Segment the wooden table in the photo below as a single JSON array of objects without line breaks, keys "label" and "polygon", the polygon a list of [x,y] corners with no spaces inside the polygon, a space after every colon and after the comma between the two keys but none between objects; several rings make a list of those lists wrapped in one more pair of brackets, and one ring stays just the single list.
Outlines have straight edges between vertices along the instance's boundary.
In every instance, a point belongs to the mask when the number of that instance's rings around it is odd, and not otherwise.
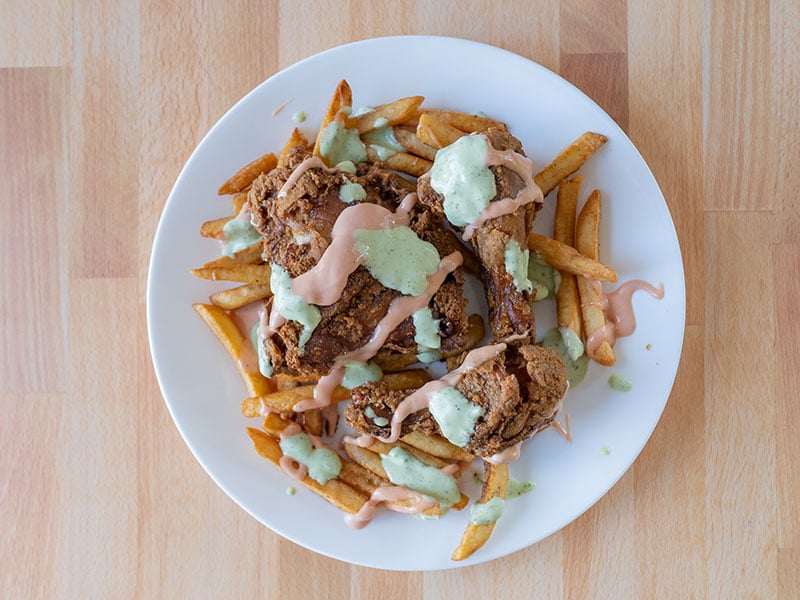
[{"label": "wooden table", "polygon": [[[800,5],[795,1],[546,0],[538,3],[372,2],[184,2],[174,1],[33,3],[4,1],[0,26],[0,158],[2,301],[0,305],[0,540],[0,595],[7,597],[102,597],[188,598],[211,597],[383,598],[600,597],[790,597],[800,592],[800,396],[796,347],[800,336],[800,50]],[[319,50],[366,37],[429,32],[475,39],[507,48],[551,68],[585,90],[625,128],[652,168],[669,202],[684,254],[688,291],[687,324],[681,368],[665,414],[639,459],[607,496],[573,524],[530,549],[481,567],[427,574],[379,572],[320,557],[276,536],[238,508],[209,478],[191,456],[165,409],[152,369],[146,333],[144,293],[151,243],[165,199],[184,161],[206,130],[241,96],[276,71]]]}]

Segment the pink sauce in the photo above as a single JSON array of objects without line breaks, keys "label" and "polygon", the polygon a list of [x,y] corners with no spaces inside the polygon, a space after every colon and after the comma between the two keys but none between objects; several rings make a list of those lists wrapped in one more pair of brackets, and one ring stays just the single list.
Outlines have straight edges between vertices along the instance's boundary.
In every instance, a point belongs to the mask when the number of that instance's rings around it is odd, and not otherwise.
[{"label": "pink sauce", "polygon": [[342,444],[353,444],[362,448],[368,448],[373,445],[376,440],[376,438],[369,434],[363,434],[356,437],[345,435],[342,439]]},{"label": "pink sauce", "polygon": [[519,458],[521,451],[521,443],[520,443],[506,449],[506,450],[483,459],[485,461],[495,465],[505,463],[511,462]]},{"label": "pink sauce", "polygon": [[[418,514],[437,505],[436,501],[426,498],[421,494],[405,486],[382,486],[375,489],[370,498],[355,515],[345,515],[345,521],[349,527],[356,529],[361,529],[371,522],[375,515],[377,506],[382,503],[389,509],[398,512],[413,514]],[[404,501],[413,501],[408,504],[400,504]]]},{"label": "pink sauce", "polygon": [[397,407],[391,421],[391,434],[385,438],[377,438],[388,443],[396,441],[400,436],[402,422],[411,414],[428,407],[433,396],[438,392],[448,387],[455,387],[465,373],[492,359],[506,349],[506,344],[500,343],[475,349],[469,352],[461,366],[438,379],[429,382],[405,398]]},{"label": "pink sauce", "polygon": [[617,338],[629,336],[634,332],[636,325],[635,317],[632,305],[632,296],[635,291],[642,290],[647,291],[653,298],[660,299],[664,297],[664,288],[662,283],[657,289],[643,280],[631,280],[621,285],[613,292],[604,296],[599,282],[593,282],[600,293],[603,308],[606,314],[606,321],[605,325],[592,332],[587,338],[585,346],[587,355],[592,358],[596,349],[606,340],[612,346]]},{"label": "pink sauce", "polygon": [[339,419],[338,406],[332,404],[322,409],[322,415],[326,434],[329,438],[335,435]]},{"label": "pink sauce", "polygon": [[307,171],[311,169],[317,168],[332,172],[339,172],[335,169],[329,169],[321,159],[317,156],[312,155],[303,160],[294,170],[281,188],[278,193],[278,197],[285,197],[288,192],[297,182],[302,175]]},{"label": "pink sauce", "polygon": [[440,261],[437,271],[427,277],[428,284],[425,291],[420,296],[399,296],[392,301],[386,314],[377,325],[369,341],[362,347],[338,357],[329,373],[320,379],[314,391],[314,399],[298,402],[292,409],[298,412],[330,405],[333,390],[342,383],[345,372],[345,363],[350,360],[365,362],[374,357],[385,343],[387,338],[396,327],[415,312],[428,305],[431,299],[441,286],[448,274],[460,266],[464,259],[459,252],[454,252]]},{"label": "pink sauce", "polygon": [[556,430],[569,443],[573,442],[572,441],[571,427],[569,413],[565,413],[565,424],[563,427],[558,421],[554,420],[549,426]]},{"label": "pink sauce", "polygon": [[259,365],[257,351],[253,345],[249,334],[256,323],[260,321],[261,315],[264,311],[264,304],[260,302],[254,302],[232,312],[232,317],[240,330],[244,335],[244,339],[240,348],[237,359],[242,369],[247,372],[252,373],[259,373]]},{"label": "pink sauce", "polygon": [[368,203],[355,204],[343,210],[334,224],[331,243],[315,266],[292,280],[292,292],[304,298],[307,303],[319,306],[328,306],[334,303],[341,297],[349,276],[354,271],[364,262],[364,258],[358,251],[356,242],[353,235],[356,230],[366,229],[371,230],[391,229],[410,224],[409,212],[416,202],[417,196],[413,193],[406,196],[395,214],[380,205]]}]

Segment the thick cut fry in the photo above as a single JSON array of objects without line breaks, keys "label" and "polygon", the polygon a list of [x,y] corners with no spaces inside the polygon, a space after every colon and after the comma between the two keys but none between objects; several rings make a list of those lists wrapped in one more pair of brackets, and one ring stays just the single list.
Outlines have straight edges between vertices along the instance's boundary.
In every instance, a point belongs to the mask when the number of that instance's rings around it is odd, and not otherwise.
[{"label": "thick cut fry", "polygon": [[614,269],[594,259],[588,257],[580,253],[574,248],[542,235],[531,232],[528,236],[528,244],[530,249],[540,252],[544,260],[550,265],[562,271],[602,281],[617,282],[618,276]]},{"label": "thick cut fry", "polygon": [[321,436],[323,433],[323,419],[320,409],[311,409],[303,413],[303,426],[305,430],[312,435]]},{"label": "thick cut fry", "polygon": [[[313,399],[314,385],[304,385],[271,393],[261,397],[253,397],[245,399],[242,404],[242,412],[245,417],[251,418],[259,415],[264,405],[277,412],[285,412],[292,411],[294,406],[299,402]],[[403,389],[420,387],[431,378],[427,372],[421,369],[416,369],[395,373],[388,373],[384,376],[383,380],[390,389]],[[339,402],[350,398],[350,389],[339,386],[334,389],[332,396],[332,403]]]},{"label": "thick cut fry", "polygon": [[408,152],[415,155],[426,159],[430,161],[434,160],[437,149],[424,143],[418,138],[414,130],[410,130],[404,127],[395,127],[394,130],[395,137],[400,144],[406,148]]},{"label": "thick cut fry", "polygon": [[323,161],[327,163],[327,159],[321,156],[320,149],[321,138],[324,131],[327,127],[336,117],[340,110],[344,107],[352,107],[352,92],[350,87],[346,80],[342,80],[338,85],[332,97],[323,119],[314,145],[313,154],[321,157]]},{"label": "thick cut fry", "polygon": [[379,454],[369,449],[361,447],[355,444],[349,443],[344,443],[344,449],[346,454],[352,461],[360,465],[384,480],[388,481],[388,477],[382,464],[381,459]]},{"label": "thick cut fry", "polygon": [[443,468],[451,464],[443,459],[430,455],[425,452],[407,444],[401,442],[390,444],[376,439],[369,447],[370,450],[379,454],[387,454],[396,446],[400,446],[411,454],[421,462],[427,465],[435,467],[439,469]]},{"label": "thick cut fry", "polygon": [[[467,527],[458,546],[452,554],[452,560],[459,561],[467,558],[484,545],[491,535],[496,523],[481,524],[477,525],[470,522]],[[484,461],[484,480],[479,503],[485,503],[495,497],[505,498],[508,484],[508,465],[504,463],[494,465]]]},{"label": "thick cut fry", "polygon": [[[577,219],[576,232],[576,247],[583,255],[596,260],[599,256],[599,238],[600,194],[596,189],[587,200]],[[599,283],[590,281],[584,277],[579,277],[577,282],[580,296],[585,336],[588,340],[592,333],[604,327],[606,323],[603,307],[602,289]],[[615,357],[611,346],[608,341],[603,340],[598,347],[590,353],[587,347],[587,354],[597,362],[605,366],[615,365]]]},{"label": "thick cut fry", "polygon": [[236,265],[208,268],[204,267],[190,271],[193,276],[204,279],[229,281],[259,285],[269,285],[271,271],[269,265],[266,264],[262,265]]},{"label": "thick cut fry", "polygon": [[223,228],[225,224],[234,218],[233,216],[229,216],[204,222],[201,226],[200,231],[200,236],[208,238],[216,238],[221,239],[223,235]]},{"label": "thick cut fry", "polygon": [[554,189],[563,179],[571,175],[581,167],[591,155],[607,141],[607,137],[601,134],[590,132],[585,132],[575,141],[559,153],[553,161],[534,177],[534,181],[541,189],[544,196]]},{"label": "thick cut fry", "polygon": [[440,436],[436,435],[429,436],[417,431],[414,431],[401,437],[401,441],[410,446],[412,446],[430,455],[439,457],[452,462],[470,461],[474,459],[474,456]]},{"label": "thick cut fry", "polygon": [[[367,496],[359,492],[337,478],[331,479],[322,485],[307,476],[300,482],[306,487],[340,509],[351,514],[356,514],[367,500]],[[247,430],[259,455],[265,458],[277,466],[282,455],[278,442],[267,434],[256,429],[248,428]]]},{"label": "thick cut fry", "polygon": [[419,139],[424,143],[438,149],[448,146],[467,133],[448,124],[434,116],[427,114],[420,115],[420,117],[416,132]]},{"label": "thick cut fry", "polygon": [[437,109],[422,109],[421,114],[432,116],[457,129],[467,132],[482,132],[493,127],[507,129],[506,125],[502,122],[494,119],[456,111]]},{"label": "thick cut fry", "polygon": [[272,294],[269,285],[262,285],[246,284],[241,286],[221,291],[210,296],[211,303],[225,310],[235,310],[253,302],[267,298]]},{"label": "thick cut fry", "polygon": [[389,103],[381,105],[369,112],[355,117],[348,117],[345,122],[346,127],[352,129],[357,129],[361,135],[376,128],[376,123],[379,119],[384,120],[383,125],[388,125],[392,126],[406,120],[412,115],[416,114],[418,108],[424,100],[424,96],[414,96],[399,99]]},{"label": "thick cut fry", "polygon": [[272,389],[269,380],[259,373],[248,369],[248,361],[243,359],[249,352],[256,353],[249,340],[244,336],[230,316],[223,310],[213,305],[199,304],[192,304],[195,310],[219,340],[233,360],[236,367],[248,391],[251,396],[260,396],[270,393]]},{"label": "thick cut fry", "polygon": [[299,146],[306,147],[308,146],[308,141],[304,134],[297,128],[294,128],[290,136],[279,155],[277,163],[277,167],[286,167],[287,165],[289,155],[294,148]]},{"label": "thick cut fry", "polygon": [[242,208],[248,199],[248,193],[243,191],[234,195],[232,199],[232,214],[237,215],[241,212]]},{"label": "thick cut fry", "polygon": [[252,265],[259,264],[263,262],[262,256],[263,248],[260,241],[237,252],[232,256],[222,256],[219,258],[208,262],[203,265],[206,268],[223,267],[237,265]]},{"label": "thick cut fry", "polygon": [[[578,196],[583,177],[578,175],[573,178],[562,181],[558,191],[554,222],[554,237],[556,241],[569,246],[573,246],[575,237],[575,224]],[[580,308],[580,301],[576,276],[566,271],[560,271],[561,283],[556,293],[557,315],[558,327],[571,329],[582,340],[583,332]]]},{"label": "thick cut fry", "polygon": [[427,172],[432,166],[432,162],[418,156],[403,152],[399,152],[388,157],[384,160],[380,159],[376,151],[371,146],[367,146],[367,157],[370,162],[383,162],[388,168],[408,174],[417,177]]},{"label": "thick cut fry", "polygon": [[253,181],[262,173],[267,173],[276,167],[277,163],[277,157],[272,153],[267,153],[246,165],[224,183],[218,190],[218,195],[234,194],[240,192],[250,186]]}]

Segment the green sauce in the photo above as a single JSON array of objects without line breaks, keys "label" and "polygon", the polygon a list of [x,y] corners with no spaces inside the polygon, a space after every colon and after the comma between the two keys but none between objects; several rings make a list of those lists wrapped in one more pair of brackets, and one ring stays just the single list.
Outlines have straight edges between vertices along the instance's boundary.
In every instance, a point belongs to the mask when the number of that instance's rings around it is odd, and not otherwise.
[{"label": "green sauce", "polygon": [[292,292],[290,275],[279,265],[272,263],[271,268],[270,286],[273,293],[273,309],[278,311],[282,316],[289,320],[293,320],[302,324],[303,329],[299,339],[299,348],[302,350],[316,327],[321,320],[321,313],[316,306],[308,304],[302,296],[297,295]]},{"label": "green sauce", "polygon": [[380,117],[374,121],[374,127],[377,129],[388,126],[388,119],[385,117]]},{"label": "green sauce", "polygon": [[506,246],[504,252],[505,267],[507,272],[511,276],[518,291],[523,292],[532,292],[533,288],[532,283],[528,276],[529,268],[529,259],[530,253],[528,249],[522,250],[517,240],[511,239]]},{"label": "green sauce", "polygon": [[368,406],[365,411],[365,415],[376,425],[380,427],[383,427],[389,424],[389,418],[377,416],[372,407]]},{"label": "green sauce", "polygon": [[486,165],[488,147],[484,136],[470,135],[462,137],[451,145],[437,151],[431,171],[430,181],[432,188],[444,197],[443,205],[445,214],[449,222],[457,226],[465,226],[475,222],[496,194],[496,186],[493,173]]},{"label": "green sauce", "polygon": [[258,358],[259,370],[261,374],[268,378],[272,376],[273,372],[273,368],[265,349],[264,345],[260,343],[258,336],[259,323],[256,323],[251,330],[251,340],[256,351]]},{"label": "green sauce", "polygon": [[632,388],[632,383],[630,379],[623,375],[619,374],[614,374],[609,377],[608,383],[611,388],[616,391],[621,392],[629,392]]},{"label": "green sauce", "polygon": [[611,449],[607,446],[602,446],[600,450],[600,454],[603,456],[609,456],[611,452]]},{"label": "green sauce", "polygon": [[553,348],[560,354],[565,364],[568,381],[571,387],[579,385],[584,379],[588,366],[588,357],[583,355],[574,360],[570,357],[570,353],[562,335],[558,328],[552,328],[546,332],[541,342],[542,346],[546,348]]},{"label": "green sauce", "polygon": [[320,138],[320,151],[321,155],[327,158],[330,164],[336,164],[344,161],[361,162],[365,162],[367,158],[366,147],[360,139],[359,132],[355,129],[348,129],[337,122],[333,120],[323,131]]},{"label": "green sauce", "polygon": [[357,171],[355,164],[351,161],[347,160],[336,164],[335,167],[341,171],[351,174],[355,174]]},{"label": "green sauce", "polygon": [[364,200],[366,197],[366,192],[360,184],[351,182],[352,183],[346,183],[341,186],[339,190],[339,199],[344,202],[350,204],[357,200]]},{"label": "green sauce", "polygon": [[314,449],[309,436],[304,433],[299,433],[280,442],[280,447],[283,454],[306,466],[310,477],[322,485],[339,474],[341,469],[341,462],[339,456],[334,452],[325,448]]},{"label": "green sauce", "polygon": [[528,277],[532,283],[535,294],[535,302],[555,295],[561,281],[561,277],[559,271],[546,263],[538,252],[534,252],[528,265]]},{"label": "green sauce", "polygon": [[528,493],[535,489],[536,485],[533,481],[523,481],[517,480],[512,477],[509,477],[506,495],[506,499],[512,499]]},{"label": "green sauce", "polygon": [[495,496],[485,503],[472,503],[470,511],[470,522],[475,525],[482,525],[496,522],[503,515],[505,500],[502,498]]},{"label": "green sauce", "polygon": [[356,242],[357,251],[364,257],[364,264],[372,276],[387,288],[397,290],[404,294],[417,296],[423,293],[427,286],[427,277],[437,271],[440,258],[436,248],[428,242],[421,240],[409,227],[401,226],[393,229],[370,230],[362,229],[354,231],[353,236]]},{"label": "green sauce", "polygon": [[378,155],[380,160],[385,160],[399,152],[405,152],[406,148],[399,143],[395,138],[393,128],[385,124],[381,127],[376,120],[376,129],[366,133],[361,137],[368,142]]},{"label": "green sauce", "polygon": [[292,119],[295,123],[301,123],[305,121],[306,119],[306,113],[303,111],[298,111],[293,114]]},{"label": "green sauce", "polygon": [[292,496],[294,496],[296,493],[296,488],[293,486],[289,486],[286,491],[287,495]]},{"label": "green sauce", "polygon": [[582,342],[576,333],[571,328],[559,328],[563,343],[566,349],[566,353],[570,360],[576,361],[583,355],[585,350]]},{"label": "green sauce", "polygon": [[353,111],[351,116],[355,117],[364,115],[375,110],[373,107],[367,106],[362,106]]},{"label": "green sauce", "polygon": [[223,254],[229,257],[233,257],[235,253],[254,244],[261,240],[262,236],[252,225],[249,220],[237,218],[234,218],[223,225],[223,232],[226,242],[223,249]]},{"label": "green sauce", "polygon": [[418,347],[418,351],[417,358],[422,362],[428,363],[437,360],[441,357],[440,349],[441,345],[441,337],[439,333],[439,320],[433,318],[431,309],[428,306],[415,312],[412,316],[415,329],[415,335],[414,339]]},{"label": "green sauce", "polygon": [[368,363],[350,360],[345,362],[345,373],[341,385],[349,390],[371,381],[381,381],[383,374],[379,366],[373,363]]},{"label": "green sauce", "polygon": [[429,407],[430,413],[439,426],[445,438],[456,446],[463,447],[467,444],[474,431],[477,420],[486,413],[482,407],[468,401],[455,387],[447,387],[433,395]]},{"label": "green sauce", "polygon": [[455,478],[445,475],[437,468],[424,464],[400,447],[394,447],[389,453],[381,455],[381,463],[391,482],[397,485],[405,485],[410,488],[438,500],[443,508],[447,508],[459,502],[461,496]]}]

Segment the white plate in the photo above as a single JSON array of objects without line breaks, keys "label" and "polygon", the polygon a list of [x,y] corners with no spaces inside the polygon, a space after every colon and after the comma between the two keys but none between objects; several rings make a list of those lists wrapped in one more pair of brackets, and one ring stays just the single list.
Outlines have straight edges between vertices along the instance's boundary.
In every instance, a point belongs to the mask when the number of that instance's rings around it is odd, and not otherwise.
[{"label": "white plate", "polygon": [[[251,515],[281,535],[317,552],[356,564],[395,570],[430,570],[477,564],[528,547],[568,524],[595,503],[632,464],[653,431],[668,398],[677,369],[684,331],[685,295],[681,256],[670,213],[649,168],[626,136],[603,111],[575,87],[543,67],[499,48],[457,39],[417,36],[374,39],[343,46],[315,55],[271,77],[240,101],[211,129],[188,160],[169,197],[156,234],[149,273],[147,307],[151,350],[160,386],[174,420],[188,446],[215,482]],[[634,335],[617,342],[618,366],[609,370],[592,365],[584,383],[570,392],[563,409],[570,414],[574,441],[570,446],[552,428],[525,444],[522,457],[510,466],[513,477],[536,481],[534,492],[506,504],[506,510],[487,545],[466,561],[454,563],[449,559],[468,519],[468,511],[452,512],[436,523],[385,511],[364,531],[349,530],[338,511],[301,486],[292,498],[285,493],[293,481],[255,453],[244,427],[258,424],[241,416],[240,403],[246,393],[228,356],[190,307],[193,302],[205,301],[212,291],[226,286],[192,278],[188,270],[220,255],[215,242],[198,237],[200,223],[229,212],[230,200],[216,197],[216,189],[232,172],[266,151],[280,149],[294,125],[291,116],[298,110],[306,111],[305,133],[313,135],[336,83],[345,77],[352,86],[355,106],[372,105],[407,95],[425,95],[427,106],[484,112],[507,122],[539,169],[586,129],[603,133],[610,139],[585,166],[582,199],[595,187],[603,193],[601,258],[616,268],[622,281],[635,278],[664,283],[666,296],[659,302],[642,293],[633,297],[639,325]],[[606,379],[616,371],[631,378],[634,388],[628,394],[611,391]],[[536,306],[539,336],[553,319],[552,307]],[[552,228],[552,197],[537,221],[537,230]],[[287,107],[274,117],[272,111],[288,101]]]}]

